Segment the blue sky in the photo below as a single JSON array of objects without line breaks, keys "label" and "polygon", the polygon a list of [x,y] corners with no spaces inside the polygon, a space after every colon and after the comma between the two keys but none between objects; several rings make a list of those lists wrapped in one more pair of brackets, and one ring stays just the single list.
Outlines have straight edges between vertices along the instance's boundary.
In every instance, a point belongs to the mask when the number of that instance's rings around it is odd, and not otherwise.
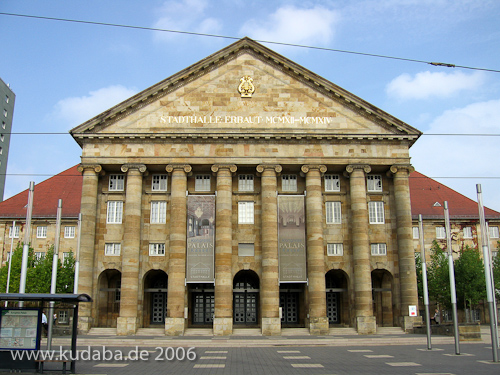
[{"label": "blue sky", "polygon": [[[117,1],[1,0],[0,12],[80,20],[214,34],[307,45],[489,69],[500,70],[500,2],[496,0],[343,0],[332,1],[172,0]],[[12,135],[5,199],[27,188],[31,179],[37,183],[78,163],[81,150],[67,132],[84,121],[230,44],[233,40],[151,31],[26,18],[0,15],[0,33],[3,37],[0,76],[15,92],[14,132],[65,133],[41,135]],[[267,45],[278,52],[425,133],[411,149],[412,163],[418,171],[437,180],[471,198],[476,200],[476,183],[482,184],[484,205],[500,211],[500,179],[482,179],[478,177],[500,177],[497,149],[500,137],[434,136],[430,133],[451,134],[500,134],[500,73],[469,69],[437,67],[420,63],[301,48]]]}]

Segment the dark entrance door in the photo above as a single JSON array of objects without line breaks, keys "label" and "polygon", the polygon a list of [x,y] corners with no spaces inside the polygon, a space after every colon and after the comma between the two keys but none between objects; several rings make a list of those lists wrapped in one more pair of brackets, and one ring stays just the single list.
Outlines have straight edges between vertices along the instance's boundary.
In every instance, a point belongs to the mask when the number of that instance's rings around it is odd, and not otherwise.
[{"label": "dark entrance door", "polygon": [[282,316],[281,320],[282,326],[293,326],[299,324],[299,299],[300,289],[296,288],[291,285],[289,289],[286,285],[284,286],[280,286],[280,306],[282,310]]},{"label": "dark entrance door", "polygon": [[258,312],[259,284],[258,277],[253,271],[245,270],[237,273],[234,279],[233,286],[233,323],[240,325],[258,325]]},{"label": "dark entrance door", "polygon": [[326,294],[327,314],[329,321],[330,324],[336,324],[340,323],[339,302],[339,293],[335,292],[327,292]]},{"label": "dark entrance door", "polygon": [[214,310],[214,292],[213,285],[198,284],[195,288],[192,289],[192,325],[205,325],[210,326],[213,324]]},{"label": "dark entrance door", "polygon": [[164,324],[165,320],[167,301],[167,293],[156,292],[152,294],[151,303],[151,324]]}]

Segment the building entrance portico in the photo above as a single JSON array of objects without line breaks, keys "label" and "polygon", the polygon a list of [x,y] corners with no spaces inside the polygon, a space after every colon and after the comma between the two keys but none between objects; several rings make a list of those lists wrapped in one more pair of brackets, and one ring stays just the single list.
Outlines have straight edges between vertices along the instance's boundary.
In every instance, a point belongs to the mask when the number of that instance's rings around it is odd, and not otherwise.
[{"label": "building entrance portico", "polygon": [[190,320],[191,325],[199,327],[212,327],[214,318],[215,305],[214,290],[213,284],[189,284],[189,292],[191,304],[189,309],[191,321]]},{"label": "building entrance portico", "polygon": [[168,276],[163,270],[151,270],[144,276],[144,326],[153,325],[164,324],[166,315],[167,308]]},{"label": "building entrance portico", "polygon": [[297,283],[280,284],[280,297],[281,319],[281,324],[283,328],[292,327],[305,327],[305,319],[304,292],[305,284]]},{"label": "building entrance portico", "polygon": [[329,324],[340,324],[349,322],[348,305],[348,297],[347,278],[345,272],[341,270],[330,270],[325,276],[326,292],[327,314]]},{"label": "building entrance portico", "polygon": [[115,269],[109,269],[103,271],[98,278],[99,292],[97,300],[98,306],[98,327],[105,327],[116,328],[117,324],[117,319],[120,313],[121,285],[121,272]]},{"label": "building entrance portico", "polygon": [[233,321],[235,325],[250,326],[257,326],[259,322],[258,317],[259,285],[259,280],[257,274],[253,271],[247,271],[243,270],[238,272],[234,278],[233,287]]}]

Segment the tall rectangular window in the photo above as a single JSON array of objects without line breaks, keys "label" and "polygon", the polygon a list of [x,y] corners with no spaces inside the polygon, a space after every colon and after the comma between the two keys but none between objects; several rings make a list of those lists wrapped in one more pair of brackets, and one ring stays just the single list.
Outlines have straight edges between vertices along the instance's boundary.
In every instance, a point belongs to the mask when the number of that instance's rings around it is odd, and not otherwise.
[{"label": "tall rectangular window", "polygon": [[325,204],[326,218],[326,223],[329,224],[341,224],[341,202],[326,202]]},{"label": "tall rectangular window", "polygon": [[382,176],[380,175],[368,175],[367,178],[367,191],[372,192],[381,192],[382,190]]},{"label": "tall rectangular window", "polygon": [[463,230],[463,238],[466,239],[471,239],[473,238],[472,231],[472,227],[464,227]]},{"label": "tall rectangular window", "polygon": [[68,259],[69,259],[71,253],[69,252],[63,252],[63,263]]},{"label": "tall rectangular window", "polygon": [[436,227],[436,238],[438,239],[442,239],[446,238],[446,236],[445,227]]},{"label": "tall rectangular window", "polygon": [[108,256],[119,256],[121,251],[121,244],[119,243],[106,243],[105,246],[105,255]]},{"label": "tall rectangular window", "polygon": [[385,243],[372,243],[371,246],[371,255],[378,256],[383,255],[387,255],[387,248]]},{"label": "tall rectangular window", "polygon": [[20,228],[19,226],[15,226],[13,231],[13,226],[9,227],[9,238],[19,238]]},{"label": "tall rectangular window", "polygon": [[241,191],[254,191],[254,175],[250,174],[240,174],[238,177],[238,190]]},{"label": "tall rectangular window", "polygon": [[110,175],[109,178],[109,190],[112,191],[123,191],[124,189],[124,175]]},{"label": "tall rectangular window", "polygon": [[419,227],[413,227],[413,239],[419,239]]},{"label": "tall rectangular window", "polygon": [[327,255],[330,256],[343,256],[343,244],[341,243],[328,243],[327,246]]},{"label": "tall rectangular window", "polygon": [[149,255],[152,256],[164,256],[165,254],[165,244],[163,243],[150,243],[149,246]]},{"label": "tall rectangular window", "polygon": [[47,236],[47,227],[45,226],[38,226],[37,229],[37,238],[46,238]]},{"label": "tall rectangular window", "polygon": [[153,224],[161,224],[166,223],[166,210],[167,202],[165,201],[152,201],[151,204],[151,211],[150,222]]},{"label": "tall rectangular window", "polygon": [[65,226],[64,233],[64,237],[67,238],[74,238],[75,236],[75,226]]},{"label": "tall rectangular window", "polygon": [[121,224],[122,222],[123,210],[123,201],[108,201],[107,208],[107,223],[112,224]]},{"label": "tall rectangular window", "polygon": [[380,201],[376,201],[374,202],[368,202],[369,223],[372,224],[382,224],[385,222],[384,215],[384,203]]},{"label": "tall rectangular window", "polygon": [[497,226],[492,226],[490,227],[489,228],[489,234],[490,238],[499,238],[499,227]]},{"label": "tall rectangular window", "polygon": [[200,192],[205,191],[209,191],[211,190],[211,186],[210,181],[211,181],[210,177],[212,177],[208,174],[204,174],[202,175],[196,175],[195,180],[195,191],[199,191]]},{"label": "tall rectangular window", "polygon": [[156,174],[152,176],[152,191],[166,191],[167,189],[167,184],[168,176],[165,174]]},{"label": "tall rectangular window", "polygon": [[296,192],[297,190],[297,175],[289,174],[284,174],[286,175],[282,175],[281,182],[282,180],[282,191],[287,192]]},{"label": "tall rectangular window", "polygon": [[339,175],[335,175],[329,174],[324,176],[325,187],[325,191],[328,192],[339,192],[340,190],[340,180]]},{"label": "tall rectangular window", "polygon": [[238,202],[238,223],[241,224],[254,224],[254,202]]}]

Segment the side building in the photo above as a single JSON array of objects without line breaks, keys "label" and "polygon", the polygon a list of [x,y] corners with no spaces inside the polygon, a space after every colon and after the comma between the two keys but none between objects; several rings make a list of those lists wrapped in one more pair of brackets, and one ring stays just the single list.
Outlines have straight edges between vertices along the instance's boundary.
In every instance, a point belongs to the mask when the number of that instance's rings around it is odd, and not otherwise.
[{"label": "side building", "polygon": [[1,120],[0,137],[0,201],[2,201],[4,196],[6,174],[10,142],[13,120],[15,100],[15,95],[8,84],[6,84],[0,77],[0,93],[1,111],[0,116]]}]

